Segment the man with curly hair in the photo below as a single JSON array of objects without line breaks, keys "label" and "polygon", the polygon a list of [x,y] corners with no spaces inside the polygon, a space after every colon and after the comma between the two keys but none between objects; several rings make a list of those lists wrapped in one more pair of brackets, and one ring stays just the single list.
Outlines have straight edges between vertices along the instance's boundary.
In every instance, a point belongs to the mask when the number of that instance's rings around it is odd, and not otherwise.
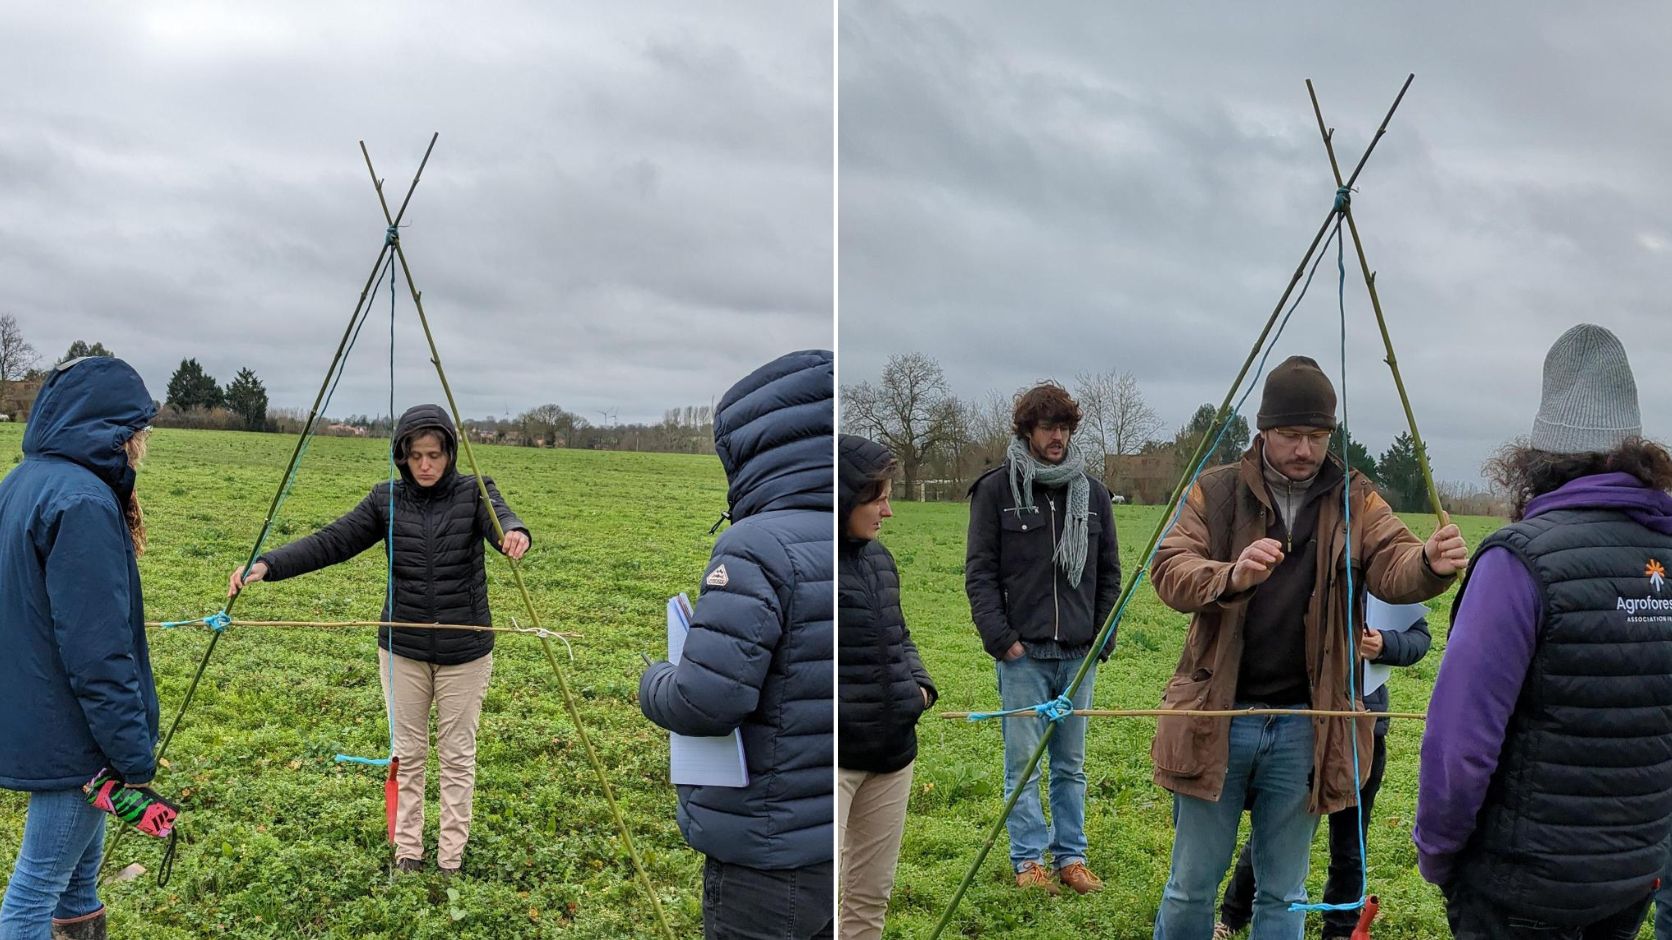
[{"label": "man with curly hair", "polygon": [[[1110,493],[1096,475],[1086,473],[1083,454],[1071,444],[1081,413],[1074,399],[1059,385],[1046,382],[1019,395],[1013,411],[1013,436],[1004,461],[972,484],[965,575],[972,616],[987,653],[995,659],[1001,703],[1006,710],[1032,706],[1063,696],[1088,655],[1104,662],[1113,650],[1113,635],[1101,651],[1092,646],[1120,593],[1120,568]],[[1087,841],[1084,829],[1086,718],[1063,719],[1049,744],[1051,825],[1043,817],[1038,769],[1025,783],[1020,777],[1044,732],[1044,722],[1030,718],[1003,720],[1006,792],[1023,787],[1007,822],[1017,886],[1058,894],[1058,880],[1082,895],[1102,889],[1102,882],[1086,866]],[[1093,664],[1072,699],[1075,708],[1090,707],[1097,663]],[[1044,865],[1046,849],[1051,853],[1056,877]]]},{"label": "man with curly hair", "polygon": [[1422,745],[1415,838],[1421,875],[1443,889],[1452,932],[1459,938],[1543,937],[1594,940],[1635,937],[1666,861],[1672,805],[1672,594],[1664,583],[1672,549],[1672,454],[1643,438],[1636,387],[1622,342],[1603,327],[1581,323],[1558,339],[1545,358],[1541,402],[1530,439],[1508,446],[1487,468],[1513,499],[1512,523],[1486,539],[1457,598]]}]

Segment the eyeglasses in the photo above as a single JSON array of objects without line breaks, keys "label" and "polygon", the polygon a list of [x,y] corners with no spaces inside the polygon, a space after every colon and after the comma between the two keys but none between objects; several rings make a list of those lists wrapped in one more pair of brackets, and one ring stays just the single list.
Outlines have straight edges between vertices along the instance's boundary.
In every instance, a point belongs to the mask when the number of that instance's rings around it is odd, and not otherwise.
[{"label": "eyeglasses", "polygon": [[1289,429],[1274,429],[1271,434],[1289,443],[1298,443],[1303,440],[1313,444],[1321,445],[1327,445],[1333,435],[1332,431],[1327,430],[1305,431],[1297,431]]}]

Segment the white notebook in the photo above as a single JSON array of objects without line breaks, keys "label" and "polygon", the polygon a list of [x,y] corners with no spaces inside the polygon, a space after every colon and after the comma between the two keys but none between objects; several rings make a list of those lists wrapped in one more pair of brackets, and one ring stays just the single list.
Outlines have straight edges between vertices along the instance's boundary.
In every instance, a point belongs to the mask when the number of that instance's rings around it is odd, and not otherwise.
[{"label": "white notebook", "polygon": [[[692,736],[670,733],[670,781],[677,785],[699,785],[725,787],[743,787],[748,785],[749,778],[740,729],[734,729],[728,736]],[[683,593],[667,601],[668,661],[677,666],[681,658],[693,611],[688,599]]]}]

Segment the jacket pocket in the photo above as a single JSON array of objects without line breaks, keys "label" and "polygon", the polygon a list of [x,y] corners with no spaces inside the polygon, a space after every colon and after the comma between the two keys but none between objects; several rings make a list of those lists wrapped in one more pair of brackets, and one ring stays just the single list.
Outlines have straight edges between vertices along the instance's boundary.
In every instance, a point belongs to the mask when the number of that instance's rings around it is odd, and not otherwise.
[{"label": "jacket pocket", "polygon": [[[1158,770],[1184,777],[1197,777],[1206,770],[1206,754],[1215,719],[1191,716],[1164,716],[1159,718],[1152,748],[1152,758]],[[1195,710],[1203,708],[1212,683],[1212,672],[1199,668],[1189,676],[1175,676],[1168,684],[1161,703],[1163,709]]]}]

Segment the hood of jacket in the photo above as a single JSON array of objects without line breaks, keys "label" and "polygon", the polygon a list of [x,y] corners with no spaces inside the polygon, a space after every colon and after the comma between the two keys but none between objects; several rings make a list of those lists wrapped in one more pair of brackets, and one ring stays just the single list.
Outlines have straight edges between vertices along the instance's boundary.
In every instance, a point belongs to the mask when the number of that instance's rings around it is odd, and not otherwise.
[{"label": "hood of jacket", "polygon": [[861,490],[893,461],[893,455],[885,446],[862,436],[843,434],[838,438],[837,453],[837,498],[838,530],[843,540],[847,539],[849,519],[857,504],[857,496]]},{"label": "hood of jacket", "polygon": [[[394,460],[402,478],[408,486],[419,492],[441,488],[452,479],[457,472],[458,452],[457,433],[447,409],[435,404],[422,404],[407,409],[398,420],[391,444]],[[423,431],[434,431],[441,436],[444,448],[449,458],[448,467],[436,484],[428,488],[419,485],[406,465],[403,444],[410,436]]]},{"label": "hood of jacket", "polygon": [[113,357],[88,357],[60,365],[48,376],[32,408],[23,441],[24,455],[62,458],[86,467],[110,485],[124,501],[133,488],[134,472],[129,466],[124,446],[134,434],[148,426],[158,411],[140,376],[127,362]]},{"label": "hood of jacket", "polygon": [[1610,472],[1579,477],[1528,502],[1524,515],[1529,518],[1560,509],[1616,509],[1624,512],[1637,523],[1663,535],[1672,535],[1672,494],[1653,489],[1628,472]]},{"label": "hood of jacket", "polygon": [[758,368],[729,389],[715,408],[715,449],[727,476],[729,512],[734,523],[759,512],[786,509],[832,510],[832,439],[834,432],[834,356],[829,350],[804,350],[786,354]]}]

